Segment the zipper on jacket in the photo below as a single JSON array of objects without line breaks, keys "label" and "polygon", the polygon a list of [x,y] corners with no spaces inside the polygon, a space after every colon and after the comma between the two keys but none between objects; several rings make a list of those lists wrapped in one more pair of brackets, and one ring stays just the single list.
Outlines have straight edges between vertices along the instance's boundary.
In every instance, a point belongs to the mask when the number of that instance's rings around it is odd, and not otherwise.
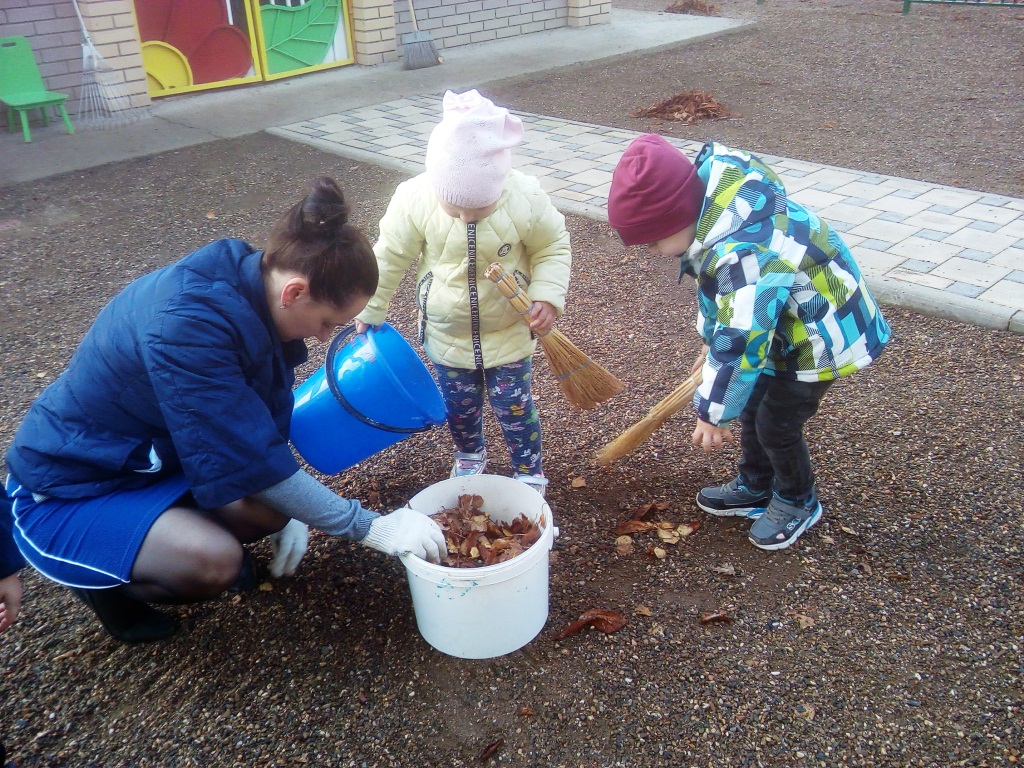
[{"label": "zipper on jacket", "polygon": [[468,283],[471,317],[471,326],[472,342],[475,366],[479,369],[484,369],[480,336],[479,296],[478,292],[477,279],[476,222],[469,222],[467,226],[468,268]]}]

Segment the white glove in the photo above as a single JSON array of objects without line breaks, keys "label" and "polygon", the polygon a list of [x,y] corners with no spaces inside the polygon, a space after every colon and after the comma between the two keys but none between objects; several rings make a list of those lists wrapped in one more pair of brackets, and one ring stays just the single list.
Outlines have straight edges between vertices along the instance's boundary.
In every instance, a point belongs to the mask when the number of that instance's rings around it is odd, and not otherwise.
[{"label": "white glove", "polygon": [[363,545],[390,555],[409,553],[422,559],[438,562],[447,552],[444,536],[438,524],[426,515],[411,509],[402,507],[389,514],[380,516],[373,521],[366,536],[362,541]]},{"label": "white glove", "polygon": [[284,575],[290,576],[294,574],[308,547],[309,530],[307,525],[295,519],[290,519],[283,529],[270,537],[273,554],[273,558],[270,567],[270,572],[273,577],[278,578]]}]

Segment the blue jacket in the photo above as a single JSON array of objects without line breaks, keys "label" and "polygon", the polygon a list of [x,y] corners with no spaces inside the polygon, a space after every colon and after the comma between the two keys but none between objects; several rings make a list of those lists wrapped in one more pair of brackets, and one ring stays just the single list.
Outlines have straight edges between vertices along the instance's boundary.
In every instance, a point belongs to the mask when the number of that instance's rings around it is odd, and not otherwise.
[{"label": "blue jacket", "polygon": [[217,507],[265,489],[293,475],[299,468],[288,441],[293,399],[294,368],[307,360],[307,349],[302,340],[282,343],[271,320],[260,270],[261,253],[240,240],[226,239],[211,243],[178,262],[133,281],[102,310],[60,377],[41,393],[21,423],[7,456],[8,467],[18,481],[32,492],[58,498],[87,498],[146,485],[169,472],[183,472],[200,507]]}]

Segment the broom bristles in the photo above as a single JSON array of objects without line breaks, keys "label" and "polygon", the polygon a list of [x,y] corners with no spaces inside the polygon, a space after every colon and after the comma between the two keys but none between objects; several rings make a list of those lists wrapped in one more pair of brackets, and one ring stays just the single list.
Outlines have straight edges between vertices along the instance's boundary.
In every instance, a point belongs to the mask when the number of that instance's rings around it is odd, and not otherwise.
[{"label": "broom bristles", "polygon": [[554,328],[539,339],[543,350],[563,392],[571,404],[583,409],[591,409],[622,391],[624,385],[616,377],[576,347],[560,332]]},{"label": "broom bristles", "polygon": [[[624,385],[616,377],[584,353],[557,329],[552,327],[547,333],[539,337],[539,341],[563,392],[570,403],[582,409],[591,409],[622,391]],[[485,276],[496,284],[500,292],[508,299],[528,327],[530,322],[528,316],[532,302],[516,281],[506,273],[500,263],[492,263],[486,271]]]},{"label": "broom bristles", "polygon": [[645,417],[621,434],[597,453],[595,459],[598,465],[607,466],[636,450],[641,445],[648,440],[655,431],[663,425],[666,420],[691,402],[694,393],[703,379],[699,369],[649,411]]}]

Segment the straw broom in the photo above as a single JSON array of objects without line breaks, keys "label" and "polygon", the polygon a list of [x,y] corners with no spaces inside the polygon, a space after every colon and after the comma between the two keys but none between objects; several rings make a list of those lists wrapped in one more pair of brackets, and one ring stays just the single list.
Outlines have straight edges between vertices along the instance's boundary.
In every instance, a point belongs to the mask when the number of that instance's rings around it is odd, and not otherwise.
[{"label": "straw broom", "polygon": [[688,378],[671,393],[650,410],[646,416],[604,447],[596,456],[596,462],[602,466],[607,466],[632,452],[647,440],[669,418],[691,402],[695,391],[702,381],[702,373],[699,369]]},{"label": "straw broom", "polygon": [[[570,403],[582,409],[592,409],[621,391],[624,385],[613,375],[580,350],[556,328],[552,328],[546,333],[539,336],[539,341],[563,392]],[[510,302],[525,324],[529,326],[529,316],[533,303],[512,276],[508,275],[499,263],[493,263],[486,270],[485,277],[495,283],[500,291]]]}]

